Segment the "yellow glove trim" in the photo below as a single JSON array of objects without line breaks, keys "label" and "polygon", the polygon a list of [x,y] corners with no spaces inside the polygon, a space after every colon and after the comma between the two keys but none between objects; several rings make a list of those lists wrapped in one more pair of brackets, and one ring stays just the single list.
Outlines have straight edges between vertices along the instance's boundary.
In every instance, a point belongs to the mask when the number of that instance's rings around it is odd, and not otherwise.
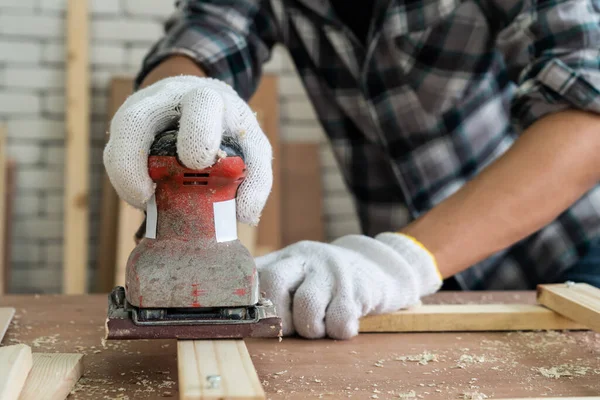
[{"label": "yellow glove trim", "polygon": [[422,249],[430,256],[433,261],[437,275],[442,281],[444,280],[442,275],[439,269],[436,258],[435,257],[422,243],[412,236],[406,234],[401,232],[396,232],[396,233],[405,237],[412,241],[415,244]]}]

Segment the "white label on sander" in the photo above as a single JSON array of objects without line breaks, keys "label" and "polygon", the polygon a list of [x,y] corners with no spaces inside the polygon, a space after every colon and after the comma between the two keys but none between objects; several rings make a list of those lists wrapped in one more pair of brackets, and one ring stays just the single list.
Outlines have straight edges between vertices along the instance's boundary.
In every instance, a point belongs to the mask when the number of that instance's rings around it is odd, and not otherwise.
[{"label": "white label on sander", "polygon": [[217,242],[223,242],[235,240],[237,239],[237,226],[236,209],[235,198],[227,201],[213,203],[215,230]]},{"label": "white label on sander", "polygon": [[153,196],[148,200],[147,204],[146,213],[146,238],[156,239],[157,221],[157,207],[155,195],[151,195]]}]

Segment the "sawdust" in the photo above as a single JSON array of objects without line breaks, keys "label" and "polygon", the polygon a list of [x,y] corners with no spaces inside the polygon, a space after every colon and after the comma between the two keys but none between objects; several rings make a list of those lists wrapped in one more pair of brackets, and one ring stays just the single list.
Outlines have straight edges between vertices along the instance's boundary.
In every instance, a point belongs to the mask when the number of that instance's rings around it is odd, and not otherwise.
[{"label": "sawdust", "polygon": [[[46,336],[42,336],[37,338],[33,340],[31,345],[34,347],[46,347],[51,348],[55,346],[52,346],[58,342],[59,333],[54,335]],[[48,345],[50,346],[45,346]]]},{"label": "sawdust", "polygon": [[557,379],[563,377],[585,376],[591,369],[590,367],[581,366],[570,364],[561,364],[563,365],[554,366],[549,368],[541,367],[537,367],[531,368],[539,373],[543,376],[547,378]]},{"label": "sawdust", "polygon": [[488,399],[488,396],[483,393],[481,393],[476,391],[474,392],[466,392],[462,393],[461,398],[463,400],[481,400]]},{"label": "sawdust", "polygon": [[438,362],[438,356],[427,351],[425,351],[422,353],[417,355],[401,356],[396,358],[395,360],[405,362],[407,361],[412,362],[418,362],[419,365],[426,365],[430,362]]},{"label": "sawdust", "polygon": [[416,398],[416,392],[413,390],[408,391],[410,392],[400,393],[398,394],[398,398]]}]

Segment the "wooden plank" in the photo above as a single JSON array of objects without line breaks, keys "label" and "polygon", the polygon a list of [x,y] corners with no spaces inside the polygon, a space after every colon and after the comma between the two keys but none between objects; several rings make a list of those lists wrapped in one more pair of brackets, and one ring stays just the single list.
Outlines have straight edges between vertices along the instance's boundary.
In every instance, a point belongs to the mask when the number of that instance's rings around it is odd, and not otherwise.
[{"label": "wooden plank", "polygon": [[53,354],[33,353],[33,366],[18,400],[37,400],[42,397],[46,400],[65,400],[83,373],[83,355],[79,354],[57,353]]},{"label": "wooden plank", "polygon": [[[258,400],[266,397],[245,344],[243,340],[199,340],[197,341],[178,341],[178,367],[180,399],[185,400],[210,399],[221,399]],[[211,386],[210,377],[219,377],[219,381]]]},{"label": "wooden plank", "polygon": [[0,308],[0,343],[6,333],[6,332],[15,313],[15,309],[11,307],[6,307],[8,308]]},{"label": "wooden plank", "polygon": [[7,191],[6,158],[6,129],[4,126],[0,126],[0,202],[0,294],[5,294],[5,289],[7,284],[5,280],[7,275],[8,265],[6,262],[5,254],[7,234],[5,230],[5,220],[11,216],[6,214],[6,199],[5,194]]},{"label": "wooden plank", "polygon": [[583,325],[575,322],[541,306],[524,304],[479,304],[457,305],[450,304],[448,305],[424,305],[410,309],[387,314],[368,316],[361,319],[359,329],[361,333],[374,332],[440,332],[463,331],[510,331],[533,330],[583,330],[588,329]]},{"label": "wooden plank", "polygon": [[[102,195],[100,215],[100,234],[98,246],[97,269],[95,288],[95,292],[108,292],[114,287],[117,253],[118,219],[119,199],[117,194],[109,180],[108,175],[104,171],[102,186]],[[111,80],[109,91],[108,110],[107,116],[108,118],[107,125],[109,125],[115,113],[133,90],[133,78],[123,77],[118,77]]]},{"label": "wooden plank", "polygon": [[69,0],[67,11],[67,43],[66,136],[64,223],[64,249],[63,292],[67,294],[81,294],[86,292],[87,284],[88,239],[89,193],[89,107],[90,103],[89,96],[88,23],[88,0]]},{"label": "wooden plank", "polygon": [[256,113],[259,124],[268,138],[273,150],[273,186],[268,200],[263,210],[260,222],[255,232],[255,249],[251,254],[258,256],[274,251],[281,248],[282,238],[281,209],[281,165],[279,129],[279,108],[278,85],[278,77],[274,75],[263,75],[257,90],[249,102],[250,107]]},{"label": "wooden plank", "polygon": [[117,253],[116,254],[116,272],[114,285],[124,286],[127,260],[131,252],[135,247],[135,234],[144,220],[144,213],[128,204],[124,200],[119,200],[118,213]]},{"label": "wooden plank", "polygon": [[283,220],[282,233],[284,246],[303,240],[325,241],[322,212],[323,206],[323,194],[321,178],[321,171],[319,157],[319,145],[311,143],[285,143],[282,147],[282,216]]},{"label": "wooden plank", "polygon": [[23,344],[19,344],[0,348],[0,399],[5,400],[17,400],[22,390],[28,375],[32,367],[32,356],[30,347]]},{"label": "wooden plank", "polygon": [[594,330],[600,332],[600,289],[584,283],[570,283],[539,285],[537,291],[537,299],[539,303],[562,315],[589,327]]}]

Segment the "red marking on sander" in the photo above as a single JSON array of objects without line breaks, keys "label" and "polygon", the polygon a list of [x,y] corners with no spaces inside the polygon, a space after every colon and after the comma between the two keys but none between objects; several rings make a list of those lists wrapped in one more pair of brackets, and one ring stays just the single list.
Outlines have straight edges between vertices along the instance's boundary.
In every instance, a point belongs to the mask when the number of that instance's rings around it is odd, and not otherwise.
[{"label": "red marking on sander", "polygon": [[201,307],[201,305],[198,301],[198,297],[205,294],[207,290],[202,289],[198,289],[198,284],[192,284],[192,294],[193,298],[192,307]]},{"label": "red marking on sander", "polygon": [[236,295],[241,296],[245,296],[247,291],[243,288],[238,288],[240,289],[236,289],[233,293]]}]

